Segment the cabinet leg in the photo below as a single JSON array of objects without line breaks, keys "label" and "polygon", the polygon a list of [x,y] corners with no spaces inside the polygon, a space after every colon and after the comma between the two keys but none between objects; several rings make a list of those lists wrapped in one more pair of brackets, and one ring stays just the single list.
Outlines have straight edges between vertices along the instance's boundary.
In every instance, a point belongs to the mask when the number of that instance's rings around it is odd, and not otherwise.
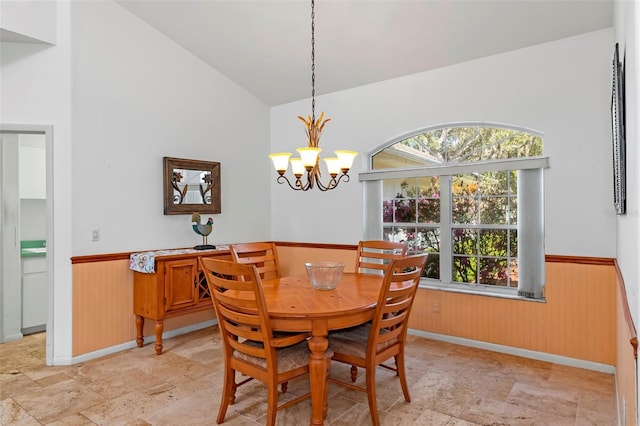
[{"label": "cabinet leg", "polygon": [[136,340],[137,345],[138,347],[142,347],[144,342],[143,333],[144,321],[144,317],[140,316],[141,315],[136,315],[136,321],[135,319],[137,333]]},{"label": "cabinet leg", "polygon": [[155,328],[155,334],[156,340],[155,347],[155,351],[157,355],[161,354],[163,347],[162,341],[163,327],[163,320],[156,320],[154,330]]}]

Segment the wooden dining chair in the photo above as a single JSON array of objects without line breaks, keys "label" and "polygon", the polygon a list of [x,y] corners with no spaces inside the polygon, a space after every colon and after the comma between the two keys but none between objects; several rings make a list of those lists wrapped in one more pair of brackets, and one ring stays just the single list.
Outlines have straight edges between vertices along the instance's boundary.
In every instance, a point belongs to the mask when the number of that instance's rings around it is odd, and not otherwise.
[{"label": "wooden dining chair", "polygon": [[[277,411],[288,407],[310,397],[310,393],[294,398],[278,406],[278,384],[309,373],[308,365],[310,354],[306,340],[311,334],[287,334],[281,337],[274,337],[270,323],[260,277],[256,266],[209,258],[200,258],[200,265],[205,274],[212,298],[223,343],[224,357],[224,383],[217,421],[218,425],[224,421],[228,406],[235,403],[236,388],[256,378],[267,385],[267,425],[274,425]],[[236,371],[248,377],[236,383]],[[328,356],[332,355],[332,351],[328,351]]]},{"label": "wooden dining chair", "polygon": [[[379,296],[373,321],[364,325],[329,334],[329,347],[334,353],[332,360],[352,365],[352,369],[359,367],[365,369],[366,381],[364,387],[355,384],[355,376],[352,371],[351,383],[329,377],[329,381],[352,389],[367,392],[371,418],[374,426],[379,426],[379,418],[377,410],[375,377],[377,367],[381,366],[394,371],[399,377],[405,401],[411,401],[406,379],[404,355],[408,320],[414,299],[427,258],[427,253],[392,260],[385,274]],[[395,367],[382,364],[391,358],[395,359]]]},{"label": "wooden dining chair", "polygon": [[391,261],[405,256],[407,249],[406,243],[402,242],[395,242],[380,240],[366,240],[364,241],[359,241],[356,264],[356,272],[368,272],[365,270],[373,270],[385,272]]},{"label": "wooden dining chair", "polygon": [[280,277],[279,263],[277,251],[275,244],[271,242],[255,242],[251,243],[247,243],[233,244],[229,247],[233,260],[239,263],[256,265],[261,279],[274,279]]},{"label": "wooden dining chair", "polygon": [[[406,256],[407,246],[405,242],[394,242],[382,240],[360,240],[358,246],[355,272],[375,273],[384,274],[393,259],[398,259]],[[352,379],[355,383],[357,376],[357,369],[355,365],[352,368]]]}]

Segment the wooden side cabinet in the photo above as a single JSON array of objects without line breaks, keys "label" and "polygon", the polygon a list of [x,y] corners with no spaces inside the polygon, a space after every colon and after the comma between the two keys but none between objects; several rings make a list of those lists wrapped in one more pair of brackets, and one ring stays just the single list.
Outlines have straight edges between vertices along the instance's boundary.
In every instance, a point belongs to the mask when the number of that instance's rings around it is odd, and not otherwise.
[{"label": "wooden side cabinet", "polygon": [[134,271],[134,313],[136,317],[136,342],[138,347],[142,347],[144,340],[143,332],[145,319],[155,320],[155,354],[160,354],[163,348],[162,341],[162,336],[164,329],[164,319],[207,309],[214,309],[204,273],[199,269],[198,257],[214,257],[227,260],[231,259],[228,250],[210,251],[161,256],[155,257],[155,273],[145,273]]}]

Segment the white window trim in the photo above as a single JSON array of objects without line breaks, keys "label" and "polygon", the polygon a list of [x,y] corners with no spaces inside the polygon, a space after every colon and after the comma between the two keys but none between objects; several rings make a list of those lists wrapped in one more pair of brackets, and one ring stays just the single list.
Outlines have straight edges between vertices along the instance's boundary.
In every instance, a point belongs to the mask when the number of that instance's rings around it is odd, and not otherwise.
[{"label": "white window trim", "polygon": [[540,169],[549,167],[549,158],[545,156],[533,157],[478,161],[471,163],[449,163],[442,165],[397,169],[381,169],[364,172],[359,173],[358,177],[360,182],[415,177],[453,175],[464,174],[478,172],[490,172],[512,170]]},{"label": "white window trim", "polygon": [[[480,161],[472,163],[450,163],[445,166],[433,166],[398,169],[384,169],[362,172],[358,175],[360,181],[364,183],[364,239],[383,239],[382,219],[383,179],[412,178],[426,176],[447,176],[477,172],[513,170],[528,171],[522,175],[527,177],[536,189],[533,195],[520,199],[520,212],[518,229],[519,235],[527,229],[527,244],[521,245],[519,237],[519,257],[526,257],[529,261],[520,263],[521,267],[518,289],[508,288],[477,284],[472,289],[466,284],[442,280],[442,274],[448,272],[441,270],[441,280],[422,279],[421,287],[491,296],[539,300],[543,299],[543,289],[545,280],[544,227],[543,169],[549,167],[549,158],[545,156]],[[450,247],[441,246],[441,256],[445,253],[450,253]],[[523,195],[529,191],[522,191]],[[525,209],[528,214],[524,214]]]}]

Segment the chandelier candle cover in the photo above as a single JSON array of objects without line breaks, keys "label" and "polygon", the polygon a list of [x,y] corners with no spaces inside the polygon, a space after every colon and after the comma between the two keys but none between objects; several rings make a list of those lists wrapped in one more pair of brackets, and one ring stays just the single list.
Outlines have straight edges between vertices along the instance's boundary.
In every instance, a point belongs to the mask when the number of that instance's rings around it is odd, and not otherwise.
[{"label": "chandelier candle cover", "polygon": [[[318,147],[321,134],[327,122],[332,119],[324,117],[324,111],[317,120],[315,114],[315,23],[314,0],[311,0],[311,56],[312,114],[306,118],[299,116],[297,117],[305,124],[308,143],[308,147],[300,147],[295,150],[300,154],[300,158],[290,158],[293,153],[287,152],[273,153],[269,155],[278,174],[277,182],[281,184],[286,182],[291,189],[306,191],[316,187],[322,191],[334,189],[343,178],[346,183],[350,180],[348,173],[358,152],[346,150],[335,150],[336,157],[325,158],[326,167],[331,178],[325,186],[320,180],[321,173],[319,165],[320,161],[319,154],[322,150]],[[293,185],[286,175],[289,161],[295,178]],[[306,172],[306,182],[303,182],[302,177]]]}]

